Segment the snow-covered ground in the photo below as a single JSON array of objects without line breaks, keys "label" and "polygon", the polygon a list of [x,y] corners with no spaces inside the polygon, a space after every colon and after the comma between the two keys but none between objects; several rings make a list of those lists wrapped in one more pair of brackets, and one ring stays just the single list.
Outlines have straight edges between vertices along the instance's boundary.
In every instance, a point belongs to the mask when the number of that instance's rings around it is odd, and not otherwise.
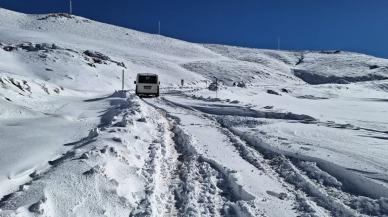
[{"label": "snow-covered ground", "polygon": [[[27,15],[0,8],[0,216],[388,216],[388,60],[360,54],[341,51],[279,51],[243,48],[219,45],[202,45],[135,31],[65,14]],[[141,99],[133,95],[135,73],[158,73],[161,80],[162,97]],[[217,77],[219,91],[212,91],[207,88]],[[125,70],[125,92],[121,92],[121,70]],[[182,78],[186,81],[184,87],[179,86]]]}]

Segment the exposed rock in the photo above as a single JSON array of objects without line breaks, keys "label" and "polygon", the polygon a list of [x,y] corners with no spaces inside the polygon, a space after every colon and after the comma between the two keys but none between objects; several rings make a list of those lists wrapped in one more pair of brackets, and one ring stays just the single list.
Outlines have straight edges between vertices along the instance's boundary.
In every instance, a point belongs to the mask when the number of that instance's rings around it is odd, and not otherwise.
[{"label": "exposed rock", "polygon": [[303,95],[301,96],[297,96],[296,98],[304,99],[319,100],[330,99],[326,97],[320,97],[312,95]]},{"label": "exposed rock", "polygon": [[137,119],[138,122],[146,122],[146,120],[143,116],[142,118]]},{"label": "exposed rock", "polygon": [[234,81],[233,86],[241,87],[242,88],[246,88],[246,85],[244,81],[238,81],[240,82],[235,82]]},{"label": "exposed rock", "polygon": [[47,43],[42,43],[40,44],[36,44],[35,47],[36,49],[41,50],[47,50],[52,49],[52,45]]},{"label": "exposed rock", "polygon": [[24,44],[20,44],[17,46],[24,50],[26,50],[30,52],[38,51],[39,49],[31,43],[22,43]]},{"label": "exposed rock", "polygon": [[34,44],[30,42],[25,42],[27,43],[23,43],[16,45],[7,45],[3,47],[3,50],[8,51],[12,51],[18,49],[16,48],[20,48],[26,51],[30,52],[34,52],[42,50],[47,51],[61,48],[54,44],[44,43],[42,43]]},{"label": "exposed rock", "polygon": [[118,65],[123,67],[126,68],[126,64],[125,66],[124,62],[120,62],[119,64],[118,62]]},{"label": "exposed rock", "polygon": [[92,67],[96,67],[95,63],[96,64],[107,64],[107,61],[114,63],[118,66],[125,68],[126,68],[126,64],[125,66],[124,62],[119,62],[111,59],[111,58],[106,55],[102,54],[103,53],[87,50],[83,52],[85,61],[89,62],[87,64]]},{"label": "exposed rock", "polygon": [[379,68],[379,66],[377,65],[369,65],[369,69],[372,69],[370,70],[375,69]]},{"label": "exposed rock", "polygon": [[37,19],[40,20],[46,20],[50,18],[66,18],[71,19],[75,18],[71,15],[66,13],[54,13],[50,14],[44,17]]},{"label": "exposed rock", "polygon": [[113,137],[112,140],[119,143],[122,143],[122,139],[118,137]]},{"label": "exposed rock", "polygon": [[56,44],[52,44],[51,47],[51,49],[59,49],[61,48],[56,45]]},{"label": "exposed rock", "polygon": [[80,157],[79,159],[89,159],[89,154],[87,153],[83,153]]},{"label": "exposed rock", "polygon": [[269,90],[271,89],[267,90],[267,93],[270,94],[277,95],[281,96],[282,95],[277,92],[273,90]]},{"label": "exposed rock", "polygon": [[48,57],[46,54],[40,54],[38,55],[39,57],[44,59]]},{"label": "exposed rock", "polygon": [[212,82],[212,84],[211,82],[208,88],[210,91],[217,91],[219,87],[218,86],[216,82]]},{"label": "exposed rock", "polygon": [[334,50],[330,51],[331,50],[327,51],[320,51],[320,53],[325,54],[338,54],[342,52],[339,50]]},{"label": "exposed rock", "polygon": [[126,68],[126,64],[125,66],[124,62],[116,62],[114,61],[117,65],[121,67]]},{"label": "exposed rock", "polygon": [[16,47],[9,45],[8,46],[4,46],[3,49],[5,51],[11,52],[12,51],[16,49]]},{"label": "exposed rock", "polygon": [[28,209],[30,212],[35,213],[41,215],[44,213],[43,205],[45,201],[46,202],[47,199],[46,198],[42,198],[42,199],[35,203],[31,205]]},{"label": "exposed rock", "polygon": [[101,64],[106,63],[102,61],[104,60],[97,58],[92,58],[93,62],[99,64]]},{"label": "exposed rock", "polygon": [[128,123],[126,120],[121,120],[123,121],[119,121],[112,126],[116,127],[126,127]]},{"label": "exposed rock", "polygon": [[305,53],[301,53],[299,57],[298,56],[298,60],[295,65],[298,65],[303,63],[304,61],[304,57],[305,59],[304,54]]},{"label": "exposed rock", "polygon": [[290,93],[291,91],[285,88],[283,88],[282,87],[281,92],[286,93]]},{"label": "exposed rock", "polygon": [[283,200],[287,198],[287,194],[282,192],[283,193],[278,193],[271,191],[267,191],[267,195],[268,194],[275,197],[280,198],[278,199]]},{"label": "exposed rock", "polygon": [[96,65],[92,63],[86,63],[91,67],[97,68],[96,67]]},{"label": "exposed rock", "polygon": [[31,92],[31,88],[30,87],[27,83],[27,81],[23,81],[21,82],[9,77],[8,79],[13,85],[19,89],[24,92],[27,90],[29,92]]},{"label": "exposed rock", "polygon": [[335,81],[335,83],[340,84],[349,84],[350,82],[348,80],[344,79],[339,79]]},{"label": "exposed rock", "polygon": [[54,88],[54,90],[53,91],[58,94],[60,93],[60,89],[58,88]]},{"label": "exposed rock", "polygon": [[312,85],[325,84],[331,83],[338,84],[346,84],[350,82],[360,82],[378,80],[383,80],[388,79],[388,76],[381,75],[377,74],[368,74],[360,76],[351,77],[347,76],[340,77],[331,75],[332,76],[325,76],[317,74],[318,73],[311,72],[304,70],[298,69],[294,69],[293,71],[295,76],[301,79],[307,83]]},{"label": "exposed rock", "polygon": [[102,172],[102,168],[98,165],[94,167],[93,167],[90,169],[82,173],[83,175],[88,176],[89,176]]},{"label": "exposed rock", "polygon": [[90,57],[95,58],[102,60],[109,60],[111,59],[107,56],[99,52],[95,52],[88,50],[84,51],[83,54],[85,54],[85,55]]}]

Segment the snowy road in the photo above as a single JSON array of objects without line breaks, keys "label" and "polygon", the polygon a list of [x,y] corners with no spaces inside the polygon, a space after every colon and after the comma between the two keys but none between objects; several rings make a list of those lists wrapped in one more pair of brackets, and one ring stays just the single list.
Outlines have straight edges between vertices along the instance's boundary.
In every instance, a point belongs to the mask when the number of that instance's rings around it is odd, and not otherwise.
[{"label": "snowy road", "polygon": [[[388,60],[362,54],[343,51],[283,51],[197,44],[109,25],[80,17],[63,14],[28,15],[0,8],[0,217],[49,217],[88,216],[98,217],[141,216],[301,216],[305,217],[328,216],[340,217],[367,216],[388,217]],[[161,98],[141,98],[133,95],[134,82],[137,73],[157,73],[161,82]],[[126,96],[114,90],[122,87],[121,77],[124,69]]]},{"label": "snowy road", "polygon": [[[356,173],[317,158],[289,153],[273,147],[251,129],[266,124],[265,120],[287,120],[291,123],[311,124],[311,117],[297,114],[263,113],[241,105],[218,103],[189,99],[183,93],[175,92],[160,98],[141,99],[130,95],[126,99],[120,98],[118,94],[93,100],[91,101],[109,103],[111,107],[101,115],[98,127],[91,130],[88,136],[76,142],[67,144],[72,148],[60,157],[48,162],[50,166],[47,170],[37,171],[30,173],[31,181],[21,185],[17,191],[4,197],[0,202],[0,216],[77,216],[81,215],[106,216],[305,216],[360,216],[379,215],[385,212],[384,207],[385,199],[378,196],[386,196],[386,189],[368,180]],[[347,186],[362,184],[367,187],[357,187],[359,195]],[[370,205],[376,206],[381,208],[370,208]],[[341,176],[338,171],[346,174]]]},{"label": "snowy road", "polygon": [[[215,167],[222,168],[222,173],[229,177],[228,187],[223,191],[229,191],[235,203],[233,212],[240,212],[241,216],[248,215],[255,216],[259,214],[273,216],[305,214],[323,216],[349,216],[377,214],[384,211],[384,206],[375,210],[369,208],[367,204],[384,204],[385,200],[379,197],[387,197],[387,189],[381,185],[367,179],[363,176],[338,165],[328,162],[321,158],[316,158],[305,155],[297,155],[277,149],[264,141],[259,134],[252,134],[252,126],[258,126],[266,124],[259,112],[255,113],[247,107],[245,108],[234,105],[224,105],[188,100],[182,95],[174,95],[156,99],[146,99],[147,103],[165,111],[172,120],[176,123],[179,134],[185,134],[186,147],[189,143],[190,150]],[[312,117],[300,115],[281,115],[273,113],[267,113],[264,119],[283,119],[295,124],[308,124]],[[280,209],[272,209],[276,206]]]},{"label": "snowy road", "polygon": [[293,200],[285,200],[291,190],[284,187],[284,183],[280,181],[276,178],[276,174],[270,173],[262,168],[258,161],[264,159],[255,152],[242,144],[241,141],[234,141],[233,137],[215,121],[198,112],[179,107],[164,99],[159,100],[145,100],[150,104],[164,110],[170,118],[176,124],[174,131],[177,135],[177,144],[179,148],[185,150],[183,154],[200,159],[199,165],[205,165],[213,171],[218,176],[222,177],[222,180],[214,179],[220,184],[214,187],[219,193],[202,202],[197,200],[204,200],[203,197],[213,191],[209,186],[200,186],[204,183],[192,183],[194,188],[188,189],[189,193],[193,195],[182,210],[189,210],[188,214],[199,215],[220,214],[209,208],[201,211],[199,203],[217,203],[213,209],[220,210],[224,210],[222,214],[230,215],[253,216],[265,215],[272,216],[279,216],[288,215],[293,212]]}]

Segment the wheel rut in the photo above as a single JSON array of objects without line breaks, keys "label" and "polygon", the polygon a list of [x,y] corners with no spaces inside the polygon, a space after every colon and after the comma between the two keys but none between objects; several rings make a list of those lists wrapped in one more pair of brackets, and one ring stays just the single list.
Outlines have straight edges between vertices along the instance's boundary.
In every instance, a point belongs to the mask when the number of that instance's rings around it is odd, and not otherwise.
[{"label": "wheel rut", "polygon": [[211,160],[204,157],[196,152],[192,144],[194,140],[189,133],[182,129],[180,125],[180,119],[170,114],[165,110],[156,106],[155,104],[144,100],[144,102],[158,110],[162,116],[168,120],[169,126],[169,130],[172,136],[172,145],[179,156],[175,165],[175,170],[170,172],[174,174],[174,178],[170,183],[170,190],[174,192],[175,208],[177,211],[177,216],[195,216],[199,215],[218,216],[256,216],[261,213],[252,211],[247,204],[241,204],[241,201],[251,200],[251,196],[240,192],[236,192],[236,187],[233,180],[230,175],[234,171],[229,171]]},{"label": "wheel rut", "polygon": [[295,193],[296,208],[303,214],[313,215],[317,214],[315,208],[317,204],[323,212],[329,213],[333,216],[380,216],[384,211],[376,211],[370,210],[363,205],[355,206],[352,203],[356,202],[361,203],[369,203],[378,206],[384,202],[380,200],[362,197],[362,199],[356,195],[349,194],[341,189],[341,182],[334,177],[324,171],[313,162],[302,160],[275,152],[270,149],[262,148],[256,144],[259,141],[253,141],[230,126],[225,125],[222,120],[224,115],[205,114],[204,112],[193,109],[188,106],[180,106],[176,103],[172,103],[163,99],[165,104],[187,110],[204,118],[210,119],[218,124],[220,131],[227,135],[230,140],[235,146],[241,157],[259,170],[277,177],[290,186],[290,190]]}]

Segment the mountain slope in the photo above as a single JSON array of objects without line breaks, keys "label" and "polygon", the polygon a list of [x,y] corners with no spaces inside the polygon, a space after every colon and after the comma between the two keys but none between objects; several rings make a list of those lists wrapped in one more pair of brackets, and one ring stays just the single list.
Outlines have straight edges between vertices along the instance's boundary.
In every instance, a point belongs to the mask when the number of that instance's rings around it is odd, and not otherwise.
[{"label": "mountain slope", "polygon": [[[267,216],[388,216],[387,132],[388,124],[386,105],[388,96],[388,60],[344,51],[280,51],[244,48],[220,45],[202,45],[136,31],[66,14],[28,15],[0,8],[0,198],[0,216]],[[133,95],[133,81],[137,73],[157,73],[161,80],[161,99],[141,99]],[[207,86],[217,78],[220,83],[218,92],[210,91]],[[125,92],[114,92],[121,88],[121,72],[125,70]],[[181,78],[185,80],[185,86],[180,86]]]}]

